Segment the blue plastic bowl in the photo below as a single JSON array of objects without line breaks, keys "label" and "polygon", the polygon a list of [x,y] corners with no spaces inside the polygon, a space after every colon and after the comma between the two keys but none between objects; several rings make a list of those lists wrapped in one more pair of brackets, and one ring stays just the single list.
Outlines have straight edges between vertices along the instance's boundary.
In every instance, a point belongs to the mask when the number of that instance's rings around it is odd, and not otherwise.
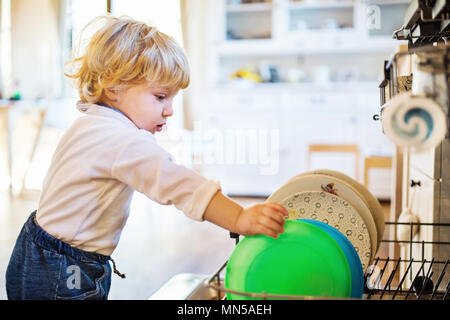
[{"label": "blue plastic bowl", "polygon": [[351,293],[351,298],[362,298],[363,294],[364,286],[364,279],[363,268],[361,262],[357,253],[355,249],[351,243],[341,232],[325,223],[319,221],[307,219],[296,219],[298,220],[307,222],[315,225],[320,227],[334,238],[335,240],[340,246],[345,254],[350,268],[352,280]]}]

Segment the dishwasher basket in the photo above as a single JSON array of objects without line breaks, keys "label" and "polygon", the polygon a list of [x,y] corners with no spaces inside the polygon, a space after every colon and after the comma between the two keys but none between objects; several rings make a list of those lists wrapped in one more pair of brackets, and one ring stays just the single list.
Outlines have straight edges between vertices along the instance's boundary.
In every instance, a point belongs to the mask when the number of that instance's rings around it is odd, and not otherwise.
[{"label": "dishwasher basket", "polygon": [[[416,241],[410,236],[409,241],[401,241],[394,239],[384,239],[381,243],[400,246],[404,249],[409,250],[409,259],[396,258],[392,259],[388,256],[377,256],[373,261],[372,265],[367,268],[365,276],[365,285],[363,299],[402,300],[450,300],[449,294],[450,284],[448,268],[449,260],[448,255],[443,259],[432,258],[427,260],[425,256],[425,246],[445,247],[444,252],[448,252],[450,242],[434,241]],[[260,293],[236,291],[224,288],[223,274],[226,269],[227,261],[213,275],[207,278],[196,290],[208,290],[208,296],[212,299],[226,299],[225,292],[233,293],[247,297],[265,299],[306,300],[343,299],[323,296],[282,295],[265,292]],[[386,222],[386,227],[392,227],[396,229],[398,225],[409,225],[411,229],[411,235],[413,227],[426,228],[442,228],[444,233],[449,234],[450,223],[419,223]],[[413,256],[412,246],[420,246],[422,254],[418,256]],[[240,236],[234,233],[230,233],[230,237],[235,239],[237,245]]]}]

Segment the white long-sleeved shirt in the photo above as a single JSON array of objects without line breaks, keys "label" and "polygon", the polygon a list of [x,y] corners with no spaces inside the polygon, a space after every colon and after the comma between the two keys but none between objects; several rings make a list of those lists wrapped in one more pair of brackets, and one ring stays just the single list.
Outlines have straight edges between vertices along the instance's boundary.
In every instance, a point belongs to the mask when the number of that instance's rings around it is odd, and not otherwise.
[{"label": "white long-sleeved shirt", "polygon": [[56,149],[44,182],[35,221],[45,230],[56,238],[76,248],[105,255],[111,255],[118,243],[121,233],[129,214],[129,207],[134,190],[141,192],[158,203],[167,205],[172,204],[192,219],[201,221],[205,210],[212,197],[221,188],[218,182],[208,180],[188,168],[175,164],[168,153],[158,145],[152,133],[137,128],[132,121],[122,114],[110,108],[79,102],[76,107],[85,114],[78,118],[62,137]]}]

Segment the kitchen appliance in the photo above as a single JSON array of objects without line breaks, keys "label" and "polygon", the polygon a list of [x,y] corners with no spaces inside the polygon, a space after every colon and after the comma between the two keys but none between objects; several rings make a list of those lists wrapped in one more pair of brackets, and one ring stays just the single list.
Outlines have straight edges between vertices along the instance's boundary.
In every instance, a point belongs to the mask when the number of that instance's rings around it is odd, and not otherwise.
[{"label": "kitchen appliance", "polygon": [[[449,132],[450,61],[450,47],[446,39],[450,36],[450,9],[448,1],[412,1],[405,15],[403,27],[394,32],[394,38],[408,41],[408,46],[401,48],[384,64],[384,78],[379,87],[381,106],[380,119],[382,123],[382,129],[397,147],[394,161],[395,189],[392,200],[391,220],[401,223],[396,234],[409,236],[408,241],[401,237],[399,245],[392,243],[390,247],[390,256],[398,257],[402,260],[398,268],[404,273],[407,269],[412,274],[428,268],[428,273],[442,274],[437,290],[448,292],[450,278],[447,272],[441,273],[447,266],[450,255],[450,230],[447,226],[450,222],[450,140]],[[407,109],[416,111],[417,132],[412,133],[413,126],[409,127],[410,138],[393,133],[392,115],[396,113],[406,115]],[[428,131],[426,136],[432,138],[428,141],[417,139],[412,143],[414,135],[420,136],[419,131]],[[406,286],[412,287],[417,285],[415,278],[410,276],[405,279]],[[405,213],[409,213],[410,232],[404,232],[408,223],[405,218]],[[404,117],[400,122],[407,124]],[[433,279],[435,286],[438,279]]]},{"label": "kitchen appliance", "polygon": [[[376,256],[366,271],[364,278],[365,285],[363,299],[420,300],[450,299],[450,267],[448,266],[450,258],[450,136],[448,128],[450,128],[449,106],[450,96],[450,46],[447,42],[450,32],[450,6],[446,0],[413,0],[407,10],[402,28],[394,32],[393,38],[407,41],[408,45],[403,47],[384,63],[384,80],[379,84],[381,108],[380,114],[374,116],[374,120],[386,121],[384,117],[393,106],[388,102],[402,94],[412,99],[426,99],[439,107],[445,117],[446,124],[443,137],[436,140],[431,144],[417,150],[393,141],[397,146],[393,164],[395,186],[391,202],[392,209],[390,219],[384,223],[386,231],[381,242],[390,248],[387,256]],[[223,278],[227,261],[212,275],[192,275],[186,274],[184,280],[174,277],[153,296],[175,299],[224,299],[226,292],[249,297],[268,299],[272,298],[309,300],[314,299],[334,299],[330,297],[317,297],[297,295],[283,295],[264,292],[246,292],[229,290],[224,287]],[[399,219],[401,211],[411,210],[419,219],[406,222]],[[396,238],[397,228],[410,228],[409,239],[400,239]],[[167,288],[182,287],[185,282],[193,283],[190,287],[177,295],[172,291],[170,295]],[[241,236],[234,234],[229,234],[238,243]]]},{"label": "kitchen appliance", "polygon": [[[448,283],[444,279],[449,270],[449,258],[445,261],[423,259],[419,256],[406,260],[402,258],[392,259],[388,257],[377,257],[364,276],[364,293],[362,299],[397,300],[445,300],[450,299]],[[148,299],[155,300],[177,300],[181,299],[190,300],[224,300],[226,293],[234,294],[250,298],[295,300],[342,300],[343,298],[274,294],[264,292],[260,293],[239,291],[224,288],[224,276],[228,260],[212,275],[205,275],[185,273],[176,275],[167,282],[155,293]],[[397,227],[405,224],[412,227],[417,225],[421,228],[440,228],[446,232],[450,232],[450,224],[436,223],[431,224],[425,223],[416,223],[386,222],[387,227]],[[432,242],[420,242],[422,249],[427,245],[449,247],[449,242]],[[410,240],[405,243],[395,239],[385,239],[383,243],[402,243],[411,248],[416,241]],[[402,263],[407,263],[407,267],[403,272],[400,267]],[[239,235],[231,234],[235,241],[239,242]],[[433,270],[438,264],[443,264],[438,272]],[[416,264],[420,267],[413,272],[412,264]],[[345,298],[350,300],[355,298]]]}]

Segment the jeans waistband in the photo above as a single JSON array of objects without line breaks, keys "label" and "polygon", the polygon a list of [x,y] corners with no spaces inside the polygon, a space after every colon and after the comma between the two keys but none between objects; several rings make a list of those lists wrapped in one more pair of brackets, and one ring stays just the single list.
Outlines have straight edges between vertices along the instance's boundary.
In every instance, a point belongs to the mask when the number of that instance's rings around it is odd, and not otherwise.
[{"label": "jeans waistband", "polygon": [[68,244],[54,237],[48,233],[36,223],[35,219],[36,211],[33,211],[26,222],[24,226],[26,232],[36,244],[48,250],[69,256],[80,261],[84,261],[86,262],[94,260],[101,263],[105,263],[112,258],[111,257],[100,254],[92,252],[88,252],[83,250],[72,247]]}]

